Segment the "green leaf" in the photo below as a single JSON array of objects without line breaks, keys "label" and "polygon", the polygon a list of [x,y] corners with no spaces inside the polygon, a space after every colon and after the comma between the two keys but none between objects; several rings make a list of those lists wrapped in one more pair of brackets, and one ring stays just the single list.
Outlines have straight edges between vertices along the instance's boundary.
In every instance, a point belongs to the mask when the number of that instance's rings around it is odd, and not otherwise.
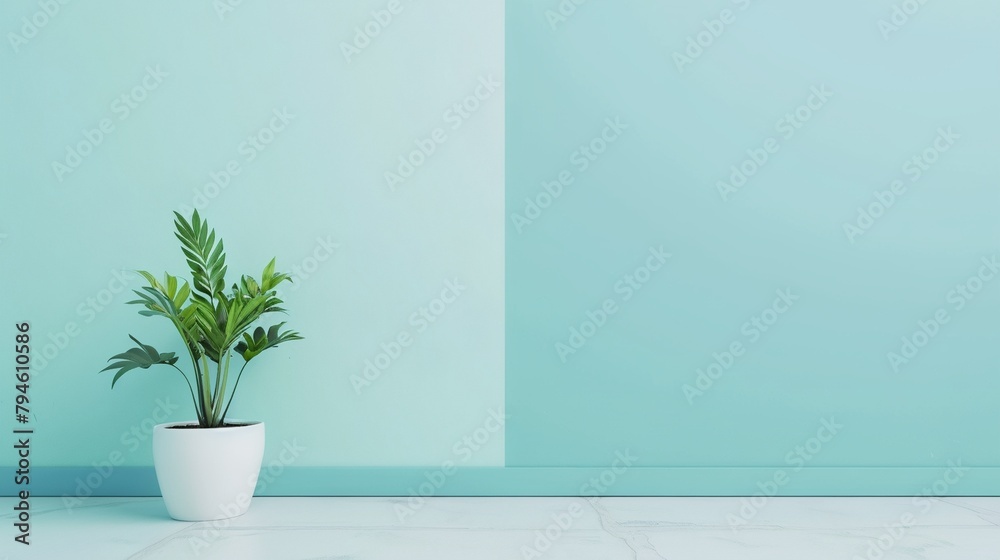
[{"label": "green leaf", "polygon": [[241,279],[242,287],[246,294],[253,296],[260,294],[261,290],[261,286],[253,277],[244,275]]},{"label": "green leaf", "polygon": [[177,278],[169,274],[165,274],[166,286],[165,295],[172,299],[176,293],[177,287]]},{"label": "green leaf", "polygon": [[206,221],[195,210],[189,223],[180,214],[175,212],[175,236],[181,243],[183,252],[191,272],[193,289],[201,293],[209,299],[213,299],[225,288],[225,275],[227,271],[224,245]]},{"label": "green leaf", "polygon": [[272,258],[270,262],[266,265],[262,273],[261,279],[262,285],[270,287],[276,264],[276,258]]},{"label": "green leaf", "polygon": [[154,347],[142,343],[133,336],[128,336],[139,345],[109,359],[112,363],[101,371],[117,370],[112,382],[112,388],[124,374],[137,368],[146,369],[154,365],[174,365],[178,359],[174,353],[159,353]]},{"label": "green leaf", "polygon": [[272,326],[266,331],[261,327],[257,327],[251,336],[246,333],[243,334],[243,340],[233,349],[243,357],[245,361],[249,361],[267,349],[275,347],[284,342],[295,340],[301,340],[302,338],[297,332],[289,330],[282,332],[279,331],[284,324],[283,322]]},{"label": "green leaf", "polygon": [[157,279],[150,273],[146,271],[137,271],[141,275],[149,282],[150,286],[155,287],[159,286]]},{"label": "green leaf", "polygon": [[189,284],[185,281],[181,286],[179,290],[173,299],[174,306],[179,309],[182,308],[190,295],[191,291]]}]

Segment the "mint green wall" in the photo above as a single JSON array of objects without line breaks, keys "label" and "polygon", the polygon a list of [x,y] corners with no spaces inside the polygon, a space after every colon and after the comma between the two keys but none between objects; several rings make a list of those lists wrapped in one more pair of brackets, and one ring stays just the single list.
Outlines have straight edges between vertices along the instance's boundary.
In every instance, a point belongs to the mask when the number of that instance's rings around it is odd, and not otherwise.
[{"label": "mint green wall", "polygon": [[[140,282],[122,269],[184,270],[169,212],[200,207],[227,241],[232,271],[257,271],[273,255],[298,281],[284,290],[293,325],[308,339],[276,349],[249,368],[231,415],[266,421],[268,444],[261,494],[412,494],[447,461],[459,467],[434,494],[752,494],[779,472],[792,474],[786,494],[918,494],[958,464],[972,468],[948,494],[1000,493],[1000,428],[995,326],[1000,297],[989,263],[997,255],[993,158],[997,145],[996,5],[980,1],[928,2],[892,31],[894,1],[818,3],[746,0],[671,3],[572,1],[459,2],[222,0],[214,3],[69,3],[45,18],[37,1],[0,4],[3,129],[0,249],[4,324],[28,320],[38,342],[32,392],[35,492],[74,496],[88,477],[99,477],[83,493],[155,494],[147,430],[154,422],[191,418],[185,387],[169,372],[134,373],[111,392],[109,375],[95,373],[136,334],[164,349],[174,341],[168,328],[123,304]],[[894,368],[887,356],[928,320],[947,320],[909,362]],[[358,385],[366,365],[402,332],[415,340],[370,384]],[[418,314],[455,282],[465,288],[426,329]],[[104,136],[71,172],[52,169],[77,142]],[[858,225],[858,208],[881,204],[896,189],[884,214]],[[433,143],[434,149],[412,172],[399,159]],[[936,144],[938,158],[923,169],[908,160]],[[31,38],[12,39],[32,17],[46,21]],[[751,170],[746,183],[730,188],[734,164]],[[610,470],[622,456],[635,458],[626,474]],[[11,384],[0,389],[0,407],[10,407]],[[10,469],[14,455],[0,452],[0,466]],[[105,478],[101,465],[113,457],[116,468]],[[617,483],[594,490],[611,471]],[[16,427],[5,413],[0,429]]]},{"label": "mint green wall", "polygon": [[[199,206],[226,241],[232,271],[257,273],[272,256],[298,279],[284,290],[291,323],[307,340],[279,348],[248,369],[229,415],[266,421],[268,432],[267,462],[296,438],[305,449],[295,465],[429,465],[454,457],[453,447],[504,405],[503,266],[503,4],[430,6],[408,2],[246,2],[220,15],[212,2],[69,2],[25,44],[1,48],[4,144],[0,258],[4,264],[2,317],[10,343],[14,321],[29,320],[37,342],[68,337],[68,346],[37,370],[32,386],[32,409],[38,430],[33,457],[35,466],[89,465],[119,451],[126,466],[152,464],[146,435],[159,399],[180,405],[169,420],[193,418],[185,385],[170,370],[129,374],[112,392],[110,374],[97,374],[111,355],[129,348],[128,332],[163,349],[175,343],[167,324],[138,316],[115,271],[123,269],[184,270],[185,264],[172,232],[172,210]],[[351,379],[403,330],[415,341],[376,379],[357,393]],[[391,188],[384,174],[439,128],[444,139],[409,178]],[[106,119],[110,131],[76,169],[58,176],[51,165]],[[0,30],[20,33],[21,19],[41,10],[35,2],[5,2],[0,5]],[[433,323],[414,315],[456,280],[465,288]],[[471,456],[461,455],[466,465],[503,465],[502,430]],[[472,96],[479,108],[458,118],[452,106]],[[355,29],[367,26],[375,36],[366,47]],[[134,109],[118,98],[138,87]],[[13,387],[8,382],[0,391],[6,411]],[[230,164],[239,172],[226,181],[223,173]],[[3,360],[13,362],[10,345],[4,344]],[[2,415],[4,429],[12,428],[12,414]],[[0,464],[13,464],[10,453],[0,453]],[[261,150],[246,139],[259,133]],[[344,47],[355,42],[363,47],[358,54]],[[60,335],[72,321],[74,336]],[[142,283],[129,275],[127,289]]]},{"label": "mint green wall", "polygon": [[[553,14],[548,3],[508,2],[507,350],[507,466],[605,466],[615,450],[629,448],[649,467],[939,467],[951,460],[984,467],[1000,465],[1000,383],[996,329],[1000,308],[1000,261],[995,160],[998,124],[995,26],[1000,10],[993,2],[929,2],[896,31],[880,33],[879,20],[891,22],[893,2],[726,2],[591,2]],[[813,491],[846,492],[845,484],[818,484]],[[661,246],[670,258],[647,260]],[[916,354],[900,339],[916,337]],[[871,223],[858,212],[873,205]],[[733,165],[751,176],[743,184]]]}]

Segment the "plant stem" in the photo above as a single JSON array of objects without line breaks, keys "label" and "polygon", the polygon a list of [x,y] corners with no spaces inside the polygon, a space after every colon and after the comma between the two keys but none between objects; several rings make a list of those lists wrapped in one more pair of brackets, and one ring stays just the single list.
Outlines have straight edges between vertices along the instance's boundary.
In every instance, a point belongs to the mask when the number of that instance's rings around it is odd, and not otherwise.
[{"label": "plant stem", "polygon": [[208,425],[204,427],[211,427],[212,410],[211,393],[208,359],[206,355],[202,352],[202,359],[203,367],[199,373],[199,381],[201,388],[203,403],[203,412],[205,419]]},{"label": "plant stem", "polygon": [[239,382],[241,378],[243,371],[247,365],[249,361],[246,361],[241,368],[234,384],[234,387],[231,393],[226,406],[222,414],[222,420],[224,421],[225,418],[234,396],[238,387]]},{"label": "plant stem", "polygon": [[171,366],[181,373],[181,374],[188,386],[191,397],[195,405],[196,413],[198,413],[198,419],[200,425],[202,422],[202,418],[198,404],[198,401],[196,397],[191,383],[186,374],[179,368],[175,365],[171,363]]},{"label": "plant stem", "polygon": [[213,389],[211,400],[212,409],[213,413],[212,415],[214,419],[214,414],[218,407],[219,395],[219,391],[221,375],[222,365],[220,355],[220,360],[217,364],[215,382]]},{"label": "plant stem", "polygon": [[201,389],[200,380],[201,379],[200,368],[198,360],[195,356],[194,351],[189,348],[189,354],[192,361],[194,373],[195,383],[199,385],[199,390],[195,393],[197,394],[196,413],[200,425],[203,425],[205,420],[203,393]]},{"label": "plant stem", "polygon": [[[192,342],[190,335],[183,326],[176,316],[176,309],[171,308],[170,320],[177,330],[180,335],[182,340],[188,348],[190,357],[192,361],[195,379],[199,383],[201,378],[199,364],[196,358],[195,347],[196,342]],[[196,415],[200,425],[204,424],[205,419],[203,393],[199,389],[195,403]],[[173,366],[184,375],[184,376],[194,399],[194,391],[190,382],[182,370]]]},{"label": "plant stem", "polygon": [[224,369],[221,360],[219,363],[219,371],[221,374],[221,383],[217,384],[217,402],[213,403],[214,414],[213,417],[213,426],[217,426],[221,424],[223,418],[222,411],[222,402],[225,396],[225,388],[227,381],[231,356],[231,352],[227,350]]}]

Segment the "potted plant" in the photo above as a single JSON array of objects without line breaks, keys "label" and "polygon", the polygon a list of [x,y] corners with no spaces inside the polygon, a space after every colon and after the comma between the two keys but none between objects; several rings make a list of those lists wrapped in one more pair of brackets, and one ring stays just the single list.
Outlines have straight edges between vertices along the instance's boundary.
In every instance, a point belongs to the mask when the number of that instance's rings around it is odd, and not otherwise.
[{"label": "potted plant", "polygon": [[[127,303],[141,305],[140,315],[165,317],[173,324],[191,360],[191,376],[177,365],[179,358],[174,352],[163,353],[129,335],[137,346],[112,357],[104,371],[115,370],[112,387],[128,372],[160,365],[174,368],[186,380],[198,420],[156,425],[153,434],[153,451],[156,476],[169,514],[177,520],[202,521],[234,517],[246,513],[257,481],[264,450],[264,422],[228,420],[226,415],[246,365],[261,353],[284,342],[302,339],[297,332],[283,329],[284,321],[266,328],[256,325],[263,315],[284,311],[274,288],[291,277],[275,271],[274,258],[264,268],[259,279],[244,275],[226,291],[226,256],[223,242],[195,210],[190,221],[175,211],[176,236],[190,268],[191,282],[165,273],[162,282],[146,271],[139,272],[150,284],[135,292],[140,298]],[[233,353],[243,361],[234,380],[229,374]]]}]

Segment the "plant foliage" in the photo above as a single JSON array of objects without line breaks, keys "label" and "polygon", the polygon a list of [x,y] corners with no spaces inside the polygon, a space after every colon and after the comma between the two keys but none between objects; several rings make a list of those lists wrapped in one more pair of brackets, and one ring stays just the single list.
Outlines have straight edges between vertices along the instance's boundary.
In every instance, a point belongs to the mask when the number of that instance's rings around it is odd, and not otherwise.
[{"label": "plant foliage", "polygon": [[[169,320],[178,332],[191,358],[193,377],[177,366],[178,357],[173,353],[162,353],[129,335],[138,346],[112,357],[104,371],[115,370],[112,387],[128,372],[138,369],[146,370],[155,365],[171,366],[183,375],[191,393],[200,427],[208,428],[222,426],[243,372],[249,362],[263,352],[282,343],[303,338],[296,331],[282,329],[286,323],[281,322],[266,328],[253,326],[266,314],[285,311],[275,289],[283,281],[292,281],[288,274],[276,272],[274,258],[265,266],[259,279],[244,275],[226,291],[226,256],[223,242],[195,210],[190,221],[175,211],[175,233],[190,270],[191,282],[165,273],[161,281],[147,271],[139,271],[149,285],[133,292],[139,297],[127,303],[142,306],[139,313],[144,316],[160,316]],[[243,361],[231,390],[228,389],[231,357],[235,352]]]}]

